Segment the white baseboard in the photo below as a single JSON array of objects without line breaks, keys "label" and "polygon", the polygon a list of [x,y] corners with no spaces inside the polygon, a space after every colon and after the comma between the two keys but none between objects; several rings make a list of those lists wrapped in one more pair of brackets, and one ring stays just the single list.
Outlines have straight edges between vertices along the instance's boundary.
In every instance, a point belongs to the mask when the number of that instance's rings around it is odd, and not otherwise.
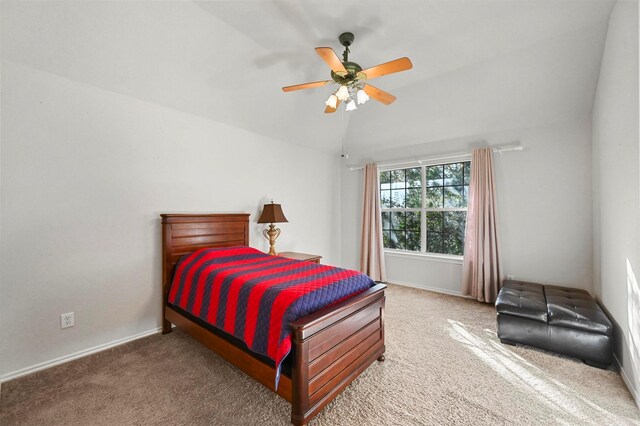
[{"label": "white baseboard", "polygon": [[456,291],[450,290],[434,287],[401,281],[395,280],[387,280],[386,282],[391,284],[395,284],[403,286],[425,290],[433,292],[455,296],[463,298],[473,299],[471,296],[463,295],[460,291]]},{"label": "white baseboard", "polygon": [[0,377],[0,384],[7,381],[36,372],[42,370],[61,364],[80,358],[115,347],[147,336],[161,332],[162,327],[158,327],[153,329],[149,330],[130,336],[112,341],[108,343],[96,346],[60,357],[24,368],[11,372],[5,374]]},{"label": "white baseboard", "polygon": [[614,359],[618,370],[621,376],[623,381],[634,399],[639,409],[640,409],[640,395],[636,389],[634,388],[633,384],[622,367],[621,363],[614,352]]}]

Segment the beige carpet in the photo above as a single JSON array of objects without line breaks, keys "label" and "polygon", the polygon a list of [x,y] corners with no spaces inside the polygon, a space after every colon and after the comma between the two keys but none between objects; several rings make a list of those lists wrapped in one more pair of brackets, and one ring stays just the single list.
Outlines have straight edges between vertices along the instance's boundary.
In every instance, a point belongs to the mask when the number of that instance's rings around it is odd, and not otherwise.
[{"label": "beige carpet", "polygon": [[[312,421],[312,425],[346,425],[579,424],[640,424],[640,412],[617,373],[589,367],[578,361],[527,348],[502,346],[495,336],[495,316],[493,307],[464,299],[391,285],[387,293],[387,350],[385,363],[375,363]],[[2,384],[0,424],[72,425],[176,424],[181,425],[287,425],[290,413],[288,404],[184,334],[175,331],[167,336],[155,335],[92,356]]]}]

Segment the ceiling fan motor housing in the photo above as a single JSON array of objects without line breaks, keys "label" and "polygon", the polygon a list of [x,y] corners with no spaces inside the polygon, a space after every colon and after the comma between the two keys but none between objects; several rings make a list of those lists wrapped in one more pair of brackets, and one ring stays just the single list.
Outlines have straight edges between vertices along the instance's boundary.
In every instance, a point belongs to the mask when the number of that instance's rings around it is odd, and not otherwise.
[{"label": "ceiling fan motor housing", "polygon": [[353,81],[357,79],[361,79],[364,75],[362,72],[362,67],[358,64],[354,62],[347,61],[342,63],[347,71],[346,75],[345,73],[339,72],[337,73],[331,70],[331,76],[334,82],[341,84],[346,84]]}]

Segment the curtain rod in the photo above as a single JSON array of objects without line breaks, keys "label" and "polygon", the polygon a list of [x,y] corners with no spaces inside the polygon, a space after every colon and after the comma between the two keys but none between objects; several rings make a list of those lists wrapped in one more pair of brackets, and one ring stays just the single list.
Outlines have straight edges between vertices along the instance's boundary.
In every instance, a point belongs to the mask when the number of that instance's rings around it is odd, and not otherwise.
[{"label": "curtain rod", "polygon": [[[451,154],[441,157],[432,157],[415,160],[410,160],[398,162],[388,163],[384,163],[378,164],[378,167],[387,167],[401,165],[415,164],[422,165],[423,162],[429,162],[445,160],[457,158],[464,156],[468,156],[472,155],[468,152],[463,152],[459,153]],[[502,154],[503,152],[518,151],[523,151],[524,147],[520,145],[514,145],[516,146],[499,147],[492,150],[495,153]],[[365,166],[356,166],[348,168],[350,171],[363,170]]]}]

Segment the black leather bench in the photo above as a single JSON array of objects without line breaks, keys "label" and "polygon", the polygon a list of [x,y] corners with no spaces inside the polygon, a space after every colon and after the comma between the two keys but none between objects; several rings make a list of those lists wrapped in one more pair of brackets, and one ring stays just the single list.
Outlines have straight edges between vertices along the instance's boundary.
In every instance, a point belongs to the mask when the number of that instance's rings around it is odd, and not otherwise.
[{"label": "black leather bench", "polygon": [[613,328],[611,322],[588,292],[584,290],[511,280],[504,282],[496,301],[498,338],[505,344],[523,344],[582,359],[585,363],[604,369],[612,363]]}]

